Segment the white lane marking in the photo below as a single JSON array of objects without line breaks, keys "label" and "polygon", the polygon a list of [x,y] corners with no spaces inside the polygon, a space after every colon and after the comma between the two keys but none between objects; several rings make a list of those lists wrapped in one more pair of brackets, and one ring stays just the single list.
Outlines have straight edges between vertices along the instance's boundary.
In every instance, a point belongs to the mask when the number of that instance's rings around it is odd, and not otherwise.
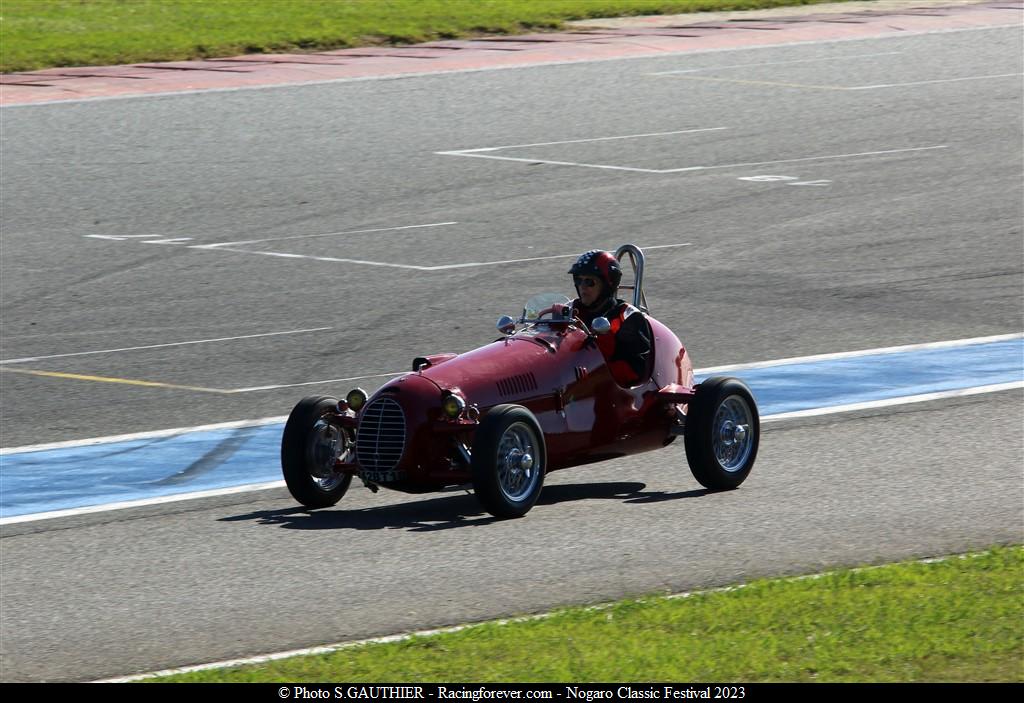
[{"label": "white lane marking", "polygon": [[[1012,340],[1024,338],[1024,333],[1008,334],[868,349],[846,352],[830,353],[710,367],[695,370],[695,374],[703,377],[723,372],[765,368],[774,366],[851,358],[873,355],[958,347]],[[251,427],[285,422],[287,416],[271,417],[152,431],[7,448],[0,448],[0,456],[128,441],[159,438],[202,431]],[[409,372],[402,371],[351,377],[346,380],[401,375]],[[313,385],[330,383],[334,380],[322,380],[292,385]],[[283,385],[268,388],[282,388],[291,386]]]},{"label": "white lane marking", "polygon": [[193,239],[190,237],[182,237],[178,238],[156,239],[151,240],[149,239],[142,241],[142,243],[147,244],[164,244],[177,243],[186,241],[190,241]]},{"label": "white lane marking", "polygon": [[[1024,388],[1024,380],[1001,384],[996,384],[963,389],[837,406],[763,416],[759,420],[765,424],[786,420],[859,411],[990,393]],[[109,504],[0,518],[0,525],[23,523],[131,508],[204,498],[220,495],[246,493],[284,486],[284,481],[279,481],[233,487],[229,489],[220,489]],[[286,417],[267,419],[283,423]],[[251,426],[256,423],[238,423],[237,426]],[[257,424],[274,424],[270,422],[261,422]]]},{"label": "white lane marking", "polygon": [[271,390],[314,385],[322,385],[330,383],[361,380],[372,378],[377,378],[403,375],[412,371],[405,372],[391,372],[358,376],[339,378],[316,381],[296,383],[232,389],[225,391],[227,393],[242,393]]},{"label": "white lane marking", "polygon": [[121,241],[129,239],[136,239],[159,238],[165,236],[158,234],[146,234],[124,235],[105,235],[92,234],[88,235],[82,235],[87,238],[94,238],[108,240]]},{"label": "white lane marking", "polygon": [[659,172],[649,169],[576,162],[502,156],[481,153],[507,149],[593,142],[661,136],[724,130],[728,127],[715,127],[663,132],[649,133],[548,142],[456,150],[433,152],[438,155],[461,156],[537,164],[560,165],[633,172]]},{"label": "white lane marking", "polygon": [[799,363],[807,363],[904,352],[959,347],[1013,340],[1024,338],[1024,333],[1014,333],[1010,334],[997,335],[936,342],[920,343],[844,352],[819,354],[807,356],[783,358],[772,360],[715,366],[697,370],[697,374],[706,375],[730,371],[747,370]]},{"label": "white lane marking", "polygon": [[476,153],[456,152],[434,152],[443,155],[448,155],[508,161],[535,164],[562,165],[598,169],[648,173],[663,173],[664,171],[653,169],[587,163],[529,158],[519,158]]},{"label": "white lane marking", "polygon": [[313,328],[228,337],[205,339],[122,348],[78,352],[0,360],[0,364],[13,364],[31,362],[42,360],[90,355],[115,353],[171,347],[247,339],[296,334],[323,331],[333,329],[330,327]]},{"label": "white lane marking", "polygon": [[936,145],[932,146],[905,148],[864,152],[806,157],[791,159],[716,165],[712,166],[700,166],[661,170],[656,173],[668,173],[755,166],[812,161],[828,160],[892,154],[924,151],[948,148],[948,145]]},{"label": "white lane marking", "polygon": [[[413,265],[400,264],[385,262],[344,258],[307,255],[279,252],[262,251],[234,248],[225,246],[221,246],[212,250],[237,253],[293,259],[301,259],[337,263],[344,263],[411,270],[426,271],[432,268]],[[213,249],[208,246],[195,246],[190,248]]]},{"label": "white lane marking", "polygon": [[[655,52],[637,56],[621,56],[602,58],[588,58],[540,63],[479,67],[474,68],[430,71],[413,73],[324,79],[272,85],[238,86],[202,89],[176,90],[150,94],[143,94],[63,98],[26,103],[0,105],[0,110],[36,107],[57,104],[70,104],[90,102],[145,99],[154,97],[199,95],[213,93],[285,89],[337,84],[410,79],[498,71],[574,66],[579,64],[642,60],[666,57],[665,48],[658,48]],[[675,53],[694,55],[770,49],[798,46],[817,46],[850,42],[896,40],[921,37],[969,32],[997,31],[1011,29],[1019,31],[1020,22],[979,27],[954,28],[912,32],[902,30],[898,33],[869,36],[846,37],[827,40],[808,40],[756,46],[723,47],[699,49],[688,48]]]},{"label": "white lane marking", "polygon": [[1024,388],[1024,380],[1005,383],[916,395],[827,407],[788,412],[765,416],[762,420],[766,422],[771,422],[859,411],[946,399],[984,394]]},{"label": "white lane marking", "polygon": [[721,66],[715,66],[687,69],[656,72],[647,75],[668,75],[739,68],[756,67],[793,64],[832,61],[898,55],[902,55],[903,51],[851,55],[771,62],[738,64]]},{"label": "white lane marking", "polygon": [[842,89],[846,90],[854,91],[869,90],[891,88],[955,82],[973,80],[978,80],[1022,76],[1024,73],[1009,73],[1007,74],[1000,74],[962,77],[958,78],[931,80],[900,83],[871,85],[866,86],[846,87]]},{"label": "white lane marking", "polygon": [[461,154],[519,148],[592,142],[639,138],[680,134],[725,130],[728,127],[716,127],[714,128],[700,128],[684,130],[637,134],[592,138],[525,144],[510,145],[480,148],[434,152],[438,154]]},{"label": "white lane marking", "polygon": [[456,222],[439,222],[433,223],[403,226],[326,233],[277,237],[253,240],[235,241],[198,245],[190,245],[189,248],[204,249],[211,249],[223,247],[278,241],[350,235],[354,234],[375,233],[390,231],[397,231],[421,228],[427,228],[459,224]]},{"label": "white lane marking", "polygon": [[25,453],[82,447],[139,440],[156,439],[199,432],[254,427],[283,423],[287,420],[287,416],[275,416],[263,418],[167,429],[76,440],[71,440],[9,448],[0,448],[0,456],[5,456]]},{"label": "white lane marking", "polygon": [[[148,679],[209,670],[261,664],[293,657],[326,654],[346,649],[368,645],[407,641],[414,638],[431,637],[486,626],[499,626],[543,620],[553,617],[557,610],[530,615],[469,623],[428,630],[423,630],[343,642],[244,658],[183,667],[96,681],[92,683],[130,683]],[[686,591],[648,598],[640,598],[639,602],[655,603],[661,600],[681,600],[709,594],[731,592],[748,587],[745,583],[734,584],[695,591]],[[775,580],[783,583],[820,579],[842,572],[862,572],[874,570],[888,566],[884,564],[850,568],[839,571],[831,571],[777,578]],[[982,556],[987,552],[977,552],[924,558],[909,563],[926,564],[940,564],[953,559],[964,559]],[[606,610],[614,606],[617,602],[608,602],[582,607],[584,611],[592,612]]]},{"label": "white lane marking", "polygon": [[125,501],[109,504],[0,518],[0,525],[7,525],[98,513],[185,501],[229,495],[241,494],[276,488],[281,488],[287,486],[283,480],[218,489],[214,489],[129,501]]},{"label": "white lane marking", "polygon": [[754,166],[852,158],[924,151],[948,148],[948,145],[935,145],[931,146],[904,148],[863,152],[816,156],[755,162],[748,162],[663,169],[656,169],[543,159],[500,156],[462,151],[436,152],[436,154],[499,160],[524,163],[558,165],[609,170],[658,174],[667,174]]},{"label": "white lane marking", "polygon": [[[723,372],[756,369],[800,363],[807,363],[913,351],[960,347],[1020,339],[1024,338],[1024,333],[1007,334],[867,349],[846,352],[830,353],[717,366],[695,369],[695,374],[703,377]],[[284,422],[288,416],[275,416],[264,418],[184,427],[135,433],[6,448],[0,448],[0,456],[24,453],[145,439],[152,439],[203,431],[258,426]],[[359,380],[368,378],[403,375],[408,371],[398,371],[335,379],[254,388],[231,389],[227,392],[238,392],[330,383],[341,380]]]},{"label": "white lane marking", "polygon": [[[285,253],[231,248],[222,246],[215,250],[220,251],[295,259],[301,259],[337,263],[345,263],[429,272],[465,268],[478,267],[576,257],[579,253],[563,254],[507,260],[427,266],[404,264],[389,262]],[[679,244],[646,246],[641,248],[648,250],[676,247],[691,246],[690,242]],[[192,247],[196,248],[211,248],[209,247]]]},{"label": "white lane marking", "polygon": [[826,186],[833,182],[829,180],[798,181],[798,177],[777,175],[759,175],[761,176],[739,177],[738,180],[754,182],[786,182],[785,185],[794,186]]},{"label": "white lane marking", "polygon": [[[576,257],[578,254],[575,253],[571,254],[555,255],[549,256],[515,259],[509,260],[444,265],[428,267],[423,267],[423,270],[434,271],[461,268],[487,266],[514,263]],[[659,249],[692,246],[692,243],[679,243],[677,244],[657,245],[640,247],[645,251]]]}]

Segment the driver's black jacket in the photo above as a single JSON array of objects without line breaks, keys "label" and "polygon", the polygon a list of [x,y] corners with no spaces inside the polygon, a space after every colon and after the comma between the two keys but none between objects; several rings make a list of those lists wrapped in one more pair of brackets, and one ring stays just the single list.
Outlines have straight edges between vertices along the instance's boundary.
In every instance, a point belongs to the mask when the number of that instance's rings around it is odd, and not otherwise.
[{"label": "driver's black jacket", "polygon": [[647,373],[652,347],[650,327],[643,314],[639,310],[619,299],[608,297],[595,303],[592,308],[586,308],[579,299],[575,299],[573,307],[576,316],[589,327],[596,317],[606,317],[612,325],[612,333],[597,338],[597,344],[603,355],[616,382],[622,386],[633,386],[643,380]]}]

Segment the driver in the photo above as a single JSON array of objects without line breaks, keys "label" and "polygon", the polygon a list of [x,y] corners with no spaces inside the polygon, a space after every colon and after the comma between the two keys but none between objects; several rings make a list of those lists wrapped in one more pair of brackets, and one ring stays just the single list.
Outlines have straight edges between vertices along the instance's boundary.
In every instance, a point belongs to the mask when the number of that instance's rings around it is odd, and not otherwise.
[{"label": "driver", "polygon": [[575,315],[589,327],[596,317],[606,317],[611,324],[611,333],[596,337],[596,342],[606,361],[614,379],[621,386],[629,387],[638,384],[646,375],[652,347],[650,329],[642,313],[636,308],[615,297],[622,275],[621,267],[617,259],[608,251],[592,250],[580,255],[570,270],[578,296],[573,305]]}]

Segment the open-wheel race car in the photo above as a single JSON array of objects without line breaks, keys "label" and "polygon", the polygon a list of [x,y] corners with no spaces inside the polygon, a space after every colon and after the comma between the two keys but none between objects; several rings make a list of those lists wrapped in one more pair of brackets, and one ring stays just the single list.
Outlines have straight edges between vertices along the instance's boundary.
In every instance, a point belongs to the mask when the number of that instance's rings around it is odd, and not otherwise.
[{"label": "open-wheel race car", "polygon": [[689,352],[668,328],[648,315],[643,286],[644,254],[630,243],[615,251],[617,261],[629,260],[634,284],[619,287],[633,292],[633,306],[642,312],[653,346],[639,383],[625,388],[616,382],[596,341],[612,327],[605,317],[594,318],[589,327],[574,314],[572,301],[557,293],[532,297],[518,320],[503,316],[498,323],[501,338],[462,354],[446,353],[415,358],[410,372],[390,380],[370,396],[357,387],[342,400],[321,396],[306,397],[293,408],[284,430],[281,454],[284,478],[293,497],[307,508],[326,508],[339,502],[355,476],[374,492],[381,486],[413,494],[471,485],[483,508],[500,519],[524,516],[538,500],[547,472],[662,448],[682,435],[690,471],[699,483],[711,490],[735,489],[746,479],[755,461],[759,440],[759,413],[749,388],[736,378],[715,376],[695,385]]}]

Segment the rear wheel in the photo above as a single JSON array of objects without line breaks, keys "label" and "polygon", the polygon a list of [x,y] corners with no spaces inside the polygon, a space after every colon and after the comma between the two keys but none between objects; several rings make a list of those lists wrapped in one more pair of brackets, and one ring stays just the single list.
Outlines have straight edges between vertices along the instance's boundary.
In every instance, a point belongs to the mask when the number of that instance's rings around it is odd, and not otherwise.
[{"label": "rear wheel", "polygon": [[687,461],[696,480],[708,489],[723,490],[737,488],[748,476],[756,458],[759,442],[759,417],[757,407],[749,388],[738,379],[727,377],[711,377],[697,386],[695,396],[690,402],[686,421],[685,442]]},{"label": "rear wheel", "polygon": [[291,413],[285,427],[282,441],[281,458],[283,475],[290,493],[302,505],[312,508],[328,507],[337,503],[346,492],[353,476],[337,471],[335,467],[337,460],[350,450],[354,444],[354,437],[350,430],[341,427],[331,420],[337,411],[337,398],[315,396],[305,398],[297,404]]},{"label": "rear wheel", "polygon": [[498,518],[516,518],[525,515],[536,502],[541,492],[546,468],[546,452],[543,435],[535,416],[526,408],[516,405],[497,405],[484,416],[476,430],[473,442],[471,467],[475,495],[486,510]]}]

